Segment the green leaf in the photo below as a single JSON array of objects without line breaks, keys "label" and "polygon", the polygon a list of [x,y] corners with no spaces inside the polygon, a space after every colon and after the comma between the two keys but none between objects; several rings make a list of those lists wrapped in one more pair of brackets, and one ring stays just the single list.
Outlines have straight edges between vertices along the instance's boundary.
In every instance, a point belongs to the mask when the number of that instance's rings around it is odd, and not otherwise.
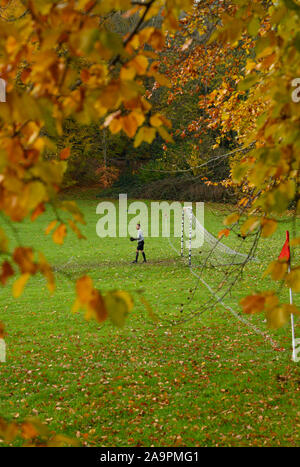
[{"label": "green leaf", "polygon": [[256,17],[254,16],[251,20],[249,24],[248,25],[248,31],[251,36],[255,37],[257,34],[259,30],[260,26],[260,20]]},{"label": "green leaf", "polygon": [[253,85],[258,82],[259,76],[258,74],[254,74],[256,75],[251,75],[246,78],[238,84],[238,89],[242,91],[244,91],[250,89],[252,85]]},{"label": "green leaf", "polygon": [[132,298],[128,292],[122,291],[113,291],[107,293],[104,298],[105,303],[108,315],[113,324],[119,327],[123,327],[125,323],[127,317],[129,313],[133,307],[133,302]]}]

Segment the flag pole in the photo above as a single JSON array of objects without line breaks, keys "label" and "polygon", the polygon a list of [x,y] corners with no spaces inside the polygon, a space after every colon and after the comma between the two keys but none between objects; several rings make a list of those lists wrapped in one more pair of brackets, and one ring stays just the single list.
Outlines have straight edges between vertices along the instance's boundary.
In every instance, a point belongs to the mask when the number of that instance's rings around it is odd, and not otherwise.
[{"label": "flag pole", "polygon": [[[292,340],[292,359],[295,363],[296,359],[296,353],[295,340],[294,321],[294,316],[291,312],[291,322]],[[293,302],[292,290],[290,287],[289,290],[290,303],[292,306]],[[288,270],[289,274],[291,270],[290,260],[289,258]]]},{"label": "flag pole", "polygon": [[[287,229],[286,234],[286,240],[284,245],[278,258],[279,259],[283,259],[287,260],[288,266],[288,272],[290,275],[291,269],[291,256],[290,245],[289,232]],[[292,342],[292,359],[295,363],[296,361],[296,350],[295,339],[294,320],[294,316],[291,312],[291,320]],[[290,304],[291,306],[293,303],[292,288],[289,288],[289,292]]]}]

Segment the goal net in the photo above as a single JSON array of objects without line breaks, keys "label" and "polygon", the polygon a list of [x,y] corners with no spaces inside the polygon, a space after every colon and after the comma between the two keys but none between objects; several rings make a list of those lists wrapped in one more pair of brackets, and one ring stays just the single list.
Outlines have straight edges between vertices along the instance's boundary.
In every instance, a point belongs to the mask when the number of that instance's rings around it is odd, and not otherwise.
[{"label": "goal net", "polygon": [[[205,312],[214,309],[217,305],[221,305],[237,319],[248,327],[252,333],[258,334],[274,348],[280,347],[260,326],[248,319],[238,311],[236,311],[226,298],[232,298],[247,266],[260,261],[254,255],[259,238],[259,233],[254,235],[251,239],[243,238],[238,232],[237,225],[230,228],[231,245],[223,243],[230,241],[224,235],[218,238],[209,232],[195,216],[191,207],[184,207],[182,214],[182,223],[180,245],[169,238],[169,243],[171,247],[190,269],[191,274],[196,278],[196,283],[190,291],[188,302],[182,305],[180,310],[181,316],[175,320],[174,324],[187,321],[201,315]],[[193,240],[195,236],[202,239],[201,246],[193,247]],[[196,297],[197,289],[201,289],[201,302]],[[236,295],[233,302],[238,303]],[[205,287],[207,293],[202,293]],[[184,232],[188,232],[187,237]]]},{"label": "goal net", "polygon": [[[257,261],[257,258],[254,257],[251,251],[247,253],[239,251],[243,240],[241,237],[236,237],[237,250],[226,245],[222,242],[222,238],[217,238],[208,231],[199,221],[194,214],[191,207],[185,207],[183,210],[181,236],[181,257],[188,253],[189,263],[191,265],[193,256],[193,259],[197,263],[201,263],[206,266],[212,265],[217,266],[226,265],[226,263],[233,264],[242,264],[249,261]],[[198,248],[192,248],[192,238],[194,235],[198,238],[202,240],[202,245]],[[184,239],[185,225],[186,221],[189,226],[189,234],[188,247]]]}]

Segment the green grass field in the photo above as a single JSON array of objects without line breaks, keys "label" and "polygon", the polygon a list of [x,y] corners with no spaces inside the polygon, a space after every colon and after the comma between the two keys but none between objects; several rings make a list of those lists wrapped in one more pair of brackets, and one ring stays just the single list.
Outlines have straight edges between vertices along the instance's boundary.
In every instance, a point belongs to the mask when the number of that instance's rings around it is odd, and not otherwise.
[{"label": "green grass field", "polygon": [[[96,213],[97,200],[92,191],[83,194],[77,201],[88,224],[81,229],[88,239],[82,242],[69,233],[63,248],[55,244],[42,232],[54,216],[49,210],[34,223],[26,222],[19,227],[22,243],[43,251],[56,270],[57,289],[53,297],[49,294],[43,276],[31,278],[20,300],[12,299],[11,284],[1,290],[0,320],[6,324],[7,362],[0,364],[1,383],[0,402],[0,415],[12,420],[22,420],[30,416],[36,416],[52,430],[78,439],[79,443],[91,446],[299,446],[299,389],[300,385],[299,364],[291,362],[291,339],[289,327],[276,331],[268,331],[262,315],[250,318],[262,331],[266,331],[285,350],[275,351],[269,341],[252,331],[221,306],[216,306],[190,321],[177,326],[169,325],[169,319],[188,316],[199,309],[210,293],[200,284],[190,304],[188,298],[197,280],[169,246],[166,238],[146,239],[147,264],[131,265],[136,247],[126,239],[99,239],[96,234],[96,223],[99,217]],[[74,300],[74,281],[88,272],[101,292],[123,288],[133,294],[135,305],[124,328],[118,329],[107,322],[102,325],[84,320],[83,313],[71,314],[71,307]],[[269,261],[278,255],[284,242],[287,224],[282,222],[273,238],[260,242],[257,253],[261,263],[249,265],[244,276],[224,302],[240,313],[239,300],[251,291],[278,286],[261,277]],[[216,235],[222,228],[222,219],[226,210],[225,206],[206,204],[205,227]],[[146,298],[160,319],[159,323],[153,322],[140,298]],[[206,279],[214,283],[214,272],[206,272]],[[282,287],[280,294],[282,299],[288,298],[288,291]],[[300,337],[298,322],[295,336]],[[181,303],[185,306],[180,314]]]}]

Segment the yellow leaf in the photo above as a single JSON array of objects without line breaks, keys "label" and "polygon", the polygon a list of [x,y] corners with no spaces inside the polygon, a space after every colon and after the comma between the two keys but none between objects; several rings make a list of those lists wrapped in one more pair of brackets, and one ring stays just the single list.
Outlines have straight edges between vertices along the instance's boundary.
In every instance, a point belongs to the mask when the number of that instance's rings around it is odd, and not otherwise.
[{"label": "yellow leaf", "polygon": [[265,238],[270,236],[276,231],[277,227],[277,222],[271,219],[264,219],[261,221],[262,229],[261,235]]},{"label": "yellow leaf", "polygon": [[159,127],[163,125],[167,126],[170,128],[172,126],[170,120],[169,120],[162,115],[158,113],[156,113],[150,117],[150,122],[151,126],[155,127]]},{"label": "yellow leaf", "polygon": [[152,74],[157,82],[162,86],[164,86],[170,88],[172,87],[172,85],[169,79],[164,75],[160,73],[154,72]]},{"label": "yellow leaf", "polygon": [[249,231],[251,232],[257,228],[260,223],[259,220],[259,218],[255,217],[250,217],[241,227],[241,232],[242,236],[245,236]]},{"label": "yellow leaf", "polygon": [[9,36],[6,41],[6,49],[8,53],[8,54],[12,54],[17,48],[18,47],[18,43],[15,37],[13,36]]},{"label": "yellow leaf", "polygon": [[138,75],[144,75],[147,70],[148,66],[148,60],[145,56],[141,55],[138,55],[131,61],[129,65],[134,67]]},{"label": "yellow leaf", "polygon": [[160,135],[165,141],[170,143],[174,143],[174,141],[172,137],[168,132],[163,126],[161,126],[157,128],[157,130]]},{"label": "yellow leaf", "polygon": [[267,326],[271,329],[277,329],[283,327],[288,321],[290,317],[290,314],[288,310],[284,307],[277,307],[277,308],[266,311]]},{"label": "yellow leaf", "polygon": [[145,117],[143,113],[137,110],[133,110],[131,114],[135,119],[137,123],[138,127],[142,125],[144,123],[145,119]]},{"label": "yellow leaf", "polygon": [[159,127],[164,124],[163,123],[162,119],[159,113],[157,113],[150,117],[150,122],[151,126],[155,127]]},{"label": "yellow leaf", "polygon": [[127,80],[129,81],[134,79],[136,75],[136,69],[127,65],[128,66],[123,66],[121,69],[120,76],[121,80]]},{"label": "yellow leaf", "polygon": [[265,310],[268,310],[273,309],[278,306],[279,300],[277,296],[272,293],[265,293]]},{"label": "yellow leaf", "polygon": [[291,246],[295,246],[296,247],[300,245],[300,237],[292,239],[291,244]]},{"label": "yellow leaf", "polygon": [[272,279],[275,280],[282,280],[285,276],[287,272],[288,267],[287,262],[279,261],[276,260],[271,263],[270,264],[265,272],[264,271],[263,277],[266,277],[267,275],[271,275]]},{"label": "yellow leaf", "polygon": [[235,223],[239,220],[240,217],[238,213],[234,213],[230,215],[223,221],[223,222],[225,226],[227,226],[231,225]]},{"label": "yellow leaf", "polygon": [[18,298],[22,293],[26,284],[28,281],[30,277],[30,273],[24,273],[26,274],[22,274],[19,279],[16,280],[13,285],[13,296],[16,298]]},{"label": "yellow leaf", "polygon": [[135,138],[134,145],[135,149],[137,147],[144,141],[150,144],[152,143],[154,139],[156,134],[156,130],[154,128],[146,127],[141,127],[138,132]]},{"label": "yellow leaf", "polygon": [[292,269],[290,273],[287,276],[286,280],[286,284],[290,289],[291,287],[294,292],[300,292],[300,268],[298,267],[299,268]]},{"label": "yellow leaf", "polygon": [[44,201],[48,201],[48,197],[44,184],[38,181],[35,181],[28,184],[27,184],[25,189],[29,191],[28,192],[27,209],[30,211],[36,208],[40,203]]},{"label": "yellow leaf", "polygon": [[114,134],[119,133],[122,128],[122,122],[120,118],[114,118],[109,125],[109,128],[112,134]]}]

